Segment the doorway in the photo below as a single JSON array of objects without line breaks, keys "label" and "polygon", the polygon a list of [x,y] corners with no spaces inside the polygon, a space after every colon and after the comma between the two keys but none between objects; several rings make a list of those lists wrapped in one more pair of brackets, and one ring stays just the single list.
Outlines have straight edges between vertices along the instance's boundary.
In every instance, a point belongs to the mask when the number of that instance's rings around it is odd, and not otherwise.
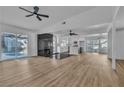
[{"label": "doorway", "polygon": [[53,53],[53,35],[48,33],[44,34],[42,34],[38,35],[38,56],[52,57]]}]

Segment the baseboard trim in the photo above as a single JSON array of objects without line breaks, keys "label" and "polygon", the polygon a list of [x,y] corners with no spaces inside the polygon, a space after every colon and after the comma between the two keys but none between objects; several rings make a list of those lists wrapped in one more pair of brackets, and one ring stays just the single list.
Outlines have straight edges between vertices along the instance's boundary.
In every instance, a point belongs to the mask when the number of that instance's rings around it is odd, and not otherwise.
[{"label": "baseboard trim", "polygon": [[[116,61],[124,61],[124,59],[116,59]],[[110,60],[112,60],[112,58],[107,58]]]},{"label": "baseboard trim", "polygon": [[0,62],[9,61],[21,59],[34,57],[38,57],[36,56],[28,56],[24,57],[16,58],[8,59],[0,60]]}]

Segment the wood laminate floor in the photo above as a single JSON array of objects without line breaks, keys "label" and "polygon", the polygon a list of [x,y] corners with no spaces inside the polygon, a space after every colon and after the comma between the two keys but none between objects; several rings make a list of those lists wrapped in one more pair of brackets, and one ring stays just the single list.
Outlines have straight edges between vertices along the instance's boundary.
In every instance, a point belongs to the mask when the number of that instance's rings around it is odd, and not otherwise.
[{"label": "wood laminate floor", "polygon": [[124,86],[124,62],[118,62],[116,71],[113,71],[111,67],[111,62],[108,60],[106,55],[94,54],[96,53],[92,54],[88,53],[90,54],[82,54],[78,56],[72,56],[61,60],[57,60],[43,57],[36,57],[21,59],[16,60],[6,61],[0,63],[0,86],[20,87],[36,87],[45,86],[62,87],[66,86],[70,87],[75,86],[81,87],[82,86],[86,86],[90,87],[95,86]]}]

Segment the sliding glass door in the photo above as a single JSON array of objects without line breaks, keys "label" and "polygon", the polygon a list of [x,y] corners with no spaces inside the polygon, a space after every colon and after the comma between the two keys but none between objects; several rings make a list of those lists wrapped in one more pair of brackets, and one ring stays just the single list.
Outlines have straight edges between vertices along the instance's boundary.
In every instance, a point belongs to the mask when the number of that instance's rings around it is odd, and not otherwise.
[{"label": "sliding glass door", "polygon": [[2,37],[1,42],[1,50],[2,48],[1,53],[1,58],[2,60],[9,59],[13,59],[19,57],[23,57],[27,56],[27,52],[28,48],[27,50],[28,39],[26,35],[22,35],[10,33],[5,32],[3,33],[2,34],[1,39]]},{"label": "sliding glass door", "polygon": [[1,49],[2,47],[1,54],[1,58],[4,59],[11,59],[16,57],[16,51],[15,53],[16,47],[16,35],[12,33],[4,33],[3,35],[2,33],[2,37],[1,41],[2,39],[1,44]]},{"label": "sliding glass door", "polygon": [[28,48],[27,45],[28,47],[28,39],[27,35],[25,35],[17,34],[17,39],[16,46],[17,44],[16,51],[16,56],[19,57],[23,57],[27,56],[27,52]]}]

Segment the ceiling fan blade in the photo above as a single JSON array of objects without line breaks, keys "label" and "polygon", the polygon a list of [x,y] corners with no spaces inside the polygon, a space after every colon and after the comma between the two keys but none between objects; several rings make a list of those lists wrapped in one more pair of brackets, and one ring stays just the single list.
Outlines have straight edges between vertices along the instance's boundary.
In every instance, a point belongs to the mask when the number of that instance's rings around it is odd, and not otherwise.
[{"label": "ceiling fan blade", "polygon": [[29,17],[35,15],[33,14],[29,14],[31,15],[26,15],[26,17]]},{"label": "ceiling fan blade", "polygon": [[77,35],[79,34],[73,33],[71,34],[73,35]]},{"label": "ceiling fan blade", "polygon": [[73,33],[73,35],[77,35],[79,34]]},{"label": "ceiling fan blade", "polygon": [[44,17],[49,18],[49,16],[47,15],[42,14],[38,14],[36,15]]},{"label": "ceiling fan blade", "polygon": [[34,13],[24,8],[20,7],[18,8],[21,9],[27,12],[32,13]]},{"label": "ceiling fan blade", "polygon": [[36,16],[39,21],[43,20],[37,15],[38,16]]},{"label": "ceiling fan blade", "polygon": [[71,33],[70,36],[78,35],[79,34],[75,34]]}]

